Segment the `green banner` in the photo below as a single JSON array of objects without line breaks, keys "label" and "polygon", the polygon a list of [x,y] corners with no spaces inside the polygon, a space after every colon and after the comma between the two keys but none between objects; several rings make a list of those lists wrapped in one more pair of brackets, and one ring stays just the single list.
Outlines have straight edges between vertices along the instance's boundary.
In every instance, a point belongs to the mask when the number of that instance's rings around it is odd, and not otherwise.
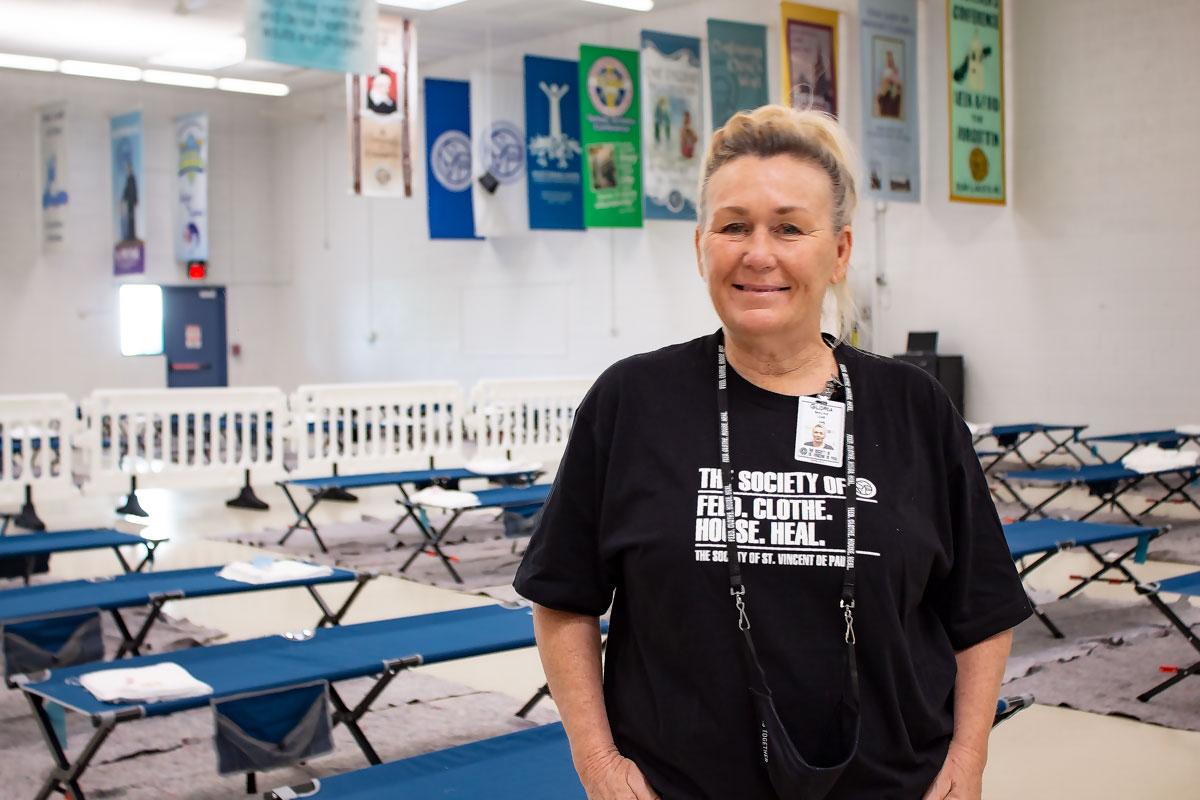
[{"label": "green banner", "polygon": [[947,38],[949,115],[950,199],[958,201],[1004,204],[1006,198],[1005,175],[1003,76],[1002,0],[947,0]]},{"label": "green banner", "polygon": [[580,102],[582,129],[584,204],[584,222],[586,227],[642,227],[642,187],[640,159],[640,145],[638,53],[628,50],[581,45],[579,63]]}]

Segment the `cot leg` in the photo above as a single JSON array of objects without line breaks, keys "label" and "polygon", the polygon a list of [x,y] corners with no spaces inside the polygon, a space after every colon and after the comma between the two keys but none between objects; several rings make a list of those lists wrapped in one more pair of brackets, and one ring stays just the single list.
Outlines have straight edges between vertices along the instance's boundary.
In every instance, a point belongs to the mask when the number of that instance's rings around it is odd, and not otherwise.
[{"label": "cot leg", "polygon": [[258,497],[254,491],[251,481],[251,471],[247,468],[244,473],[244,482],[238,495],[232,499],[225,501],[228,507],[249,509],[252,510],[269,510],[269,505]]},{"label": "cot leg", "polygon": [[1101,565],[1100,569],[1088,576],[1082,578],[1072,587],[1058,598],[1065,599],[1072,597],[1089,584],[1099,579],[1106,573],[1112,570],[1120,572],[1124,577],[1124,582],[1137,584],[1138,580],[1122,562],[1136,552],[1141,544],[1137,544],[1111,561],[1107,560],[1090,545],[1083,545],[1084,549]]},{"label": "cot leg", "polygon": [[515,716],[524,719],[542,699],[550,696],[550,692],[548,683],[542,685],[518,712],[517,711]]},{"label": "cot leg", "polygon": [[33,531],[43,531],[47,528],[44,523],[37,514],[32,498],[32,488],[29,484],[24,487],[24,502],[20,511],[17,516],[13,519],[13,523],[18,526]]},{"label": "cot leg", "polygon": [[322,616],[315,627],[334,626],[339,625],[342,619],[367,583],[374,576],[368,575],[361,575],[351,593],[339,609],[335,612],[331,610],[313,586],[306,586],[307,590],[322,612]]},{"label": "cot leg", "polygon": [[1026,469],[1034,470],[1041,461],[1031,462],[1022,452],[1020,448],[1029,441],[1036,435],[1037,431],[1032,431],[1018,436],[1006,449],[1006,456],[1010,454],[1016,456]]},{"label": "cot leg", "polygon": [[402,566],[399,572],[404,573],[419,555],[430,550],[439,557],[446,568],[457,583],[463,583],[462,578],[453,566],[450,559],[441,548],[440,544],[453,525],[462,514],[462,509],[457,509],[446,524],[438,532],[428,520],[424,521],[419,517],[414,517],[427,541],[416,545],[413,552]]},{"label": "cot leg", "polygon": [[247,795],[253,795],[257,794],[257,786],[256,773],[252,772],[248,772],[246,775],[246,791]]},{"label": "cot leg", "polygon": [[316,524],[311,519],[310,514],[321,501],[326,498],[326,490],[320,490],[314,493],[307,509],[301,509],[286,484],[279,483],[297,516],[296,519],[276,544],[283,545],[296,530],[302,529],[309,530],[313,535],[320,549],[324,554],[328,551],[321,538]]},{"label": "cot leg", "polygon": [[129,515],[141,517],[148,517],[148,514],[141,505],[136,493],[137,489],[137,476],[130,478],[130,490],[124,504],[116,509],[115,513],[123,515]]},{"label": "cot leg", "polygon": [[[154,563],[155,550],[160,542],[156,541],[149,541],[145,543],[146,554],[136,568],[134,572],[142,572],[148,565],[153,567]],[[126,567],[126,572],[130,571]]]},{"label": "cot leg", "polygon": [[1101,500],[1103,501],[1083,515],[1079,517],[1079,521],[1085,521],[1106,507],[1111,505],[1113,509],[1119,511],[1134,525],[1142,525],[1140,519],[1121,503],[1119,498],[1124,494],[1136,486],[1139,481],[1134,481],[1115,489]]},{"label": "cot leg", "polygon": [[1154,503],[1142,513],[1148,514],[1177,494],[1185,500],[1200,511],[1200,504],[1185,490],[1194,476],[1185,476],[1179,486],[1172,487],[1161,477],[1156,475],[1154,478],[1167,492],[1164,496]]},{"label": "cot leg", "polygon": [[26,691],[26,697],[32,708],[35,719],[55,763],[39,792],[35,796],[35,800],[46,800],[55,792],[68,793],[73,800],[86,800],[85,795],[79,784],[79,779],[115,726],[116,719],[108,715],[97,726],[96,731],[73,763],[69,760],[54,731],[52,723],[44,707],[45,699]]},{"label": "cot leg", "polygon": [[[1030,506],[1021,500],[1026,509],[1025,513],[1016,521],[1023,521],[1034,515],[1038,515],[1042,518],[1047,518],[1048,516],[1043,510],[1072,487],[1068,485],[1061,488],[1039,503],[1035,506]],[[1006,482],[1002,481],[1008,490],[1013,491],[1011,486]]]},{"label": "cot leg", "polygon": [[389,533],[394,534],[407,519],[412,516],[414,507],[406,490],[402,484],[396,484],[401,496],[396,502],[406,507],[406,511],[393,526],[389,529]]},{"label": "cot leg", "polygon": [[384,671],[374,685],[351,711],[333,685],[329,687],[330,699],[336,710],[332,716],[334,725],[341,724],[345,725],[371,765],[380,765],[382,761],[362,730],[358,722],[382,692],[403,669],[419,663],[419,658],[415,663],[403,660],[386,664]]},{"label": "cot leg", "polygon": [[113,660],[117,660],[128,654],[135,656],[140,655],[140,649],[144,644],[150,630],[161,614],[162,608],[167,598],[160,598],[152,601],[147,617],[136,635],[131,636],[127,626],[116,609],[111,610],[112,615],[122,636],[123,640]]},{"label": "cot leg", "polygon": [[[1146,593],[1147,598],[1170,622],[1187,640],[1196,651],[1200,653],[1200,636],[1189,627],[1161,598],[1157,592]],[[1142,702],[1147,702],[1158,694],[1194,674],[1200,674],[1200,661],[1188,667],[1178,669],[1172,677],[1143,693],[1139,695],[1137,699]]]}]

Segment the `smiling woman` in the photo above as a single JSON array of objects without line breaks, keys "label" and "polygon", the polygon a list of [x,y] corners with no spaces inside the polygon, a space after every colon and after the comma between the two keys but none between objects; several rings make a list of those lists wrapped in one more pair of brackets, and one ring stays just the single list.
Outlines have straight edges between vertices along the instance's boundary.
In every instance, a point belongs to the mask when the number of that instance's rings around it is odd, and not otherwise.
[{"label": "smiling woman", "polygon": [[[736,115],[713,136],[705,162],[695,246],[698,268],[723,327],[711,336],[620,361],[599,378],[578,410],[565,457],[514,584],[534,604],[539,650],[570,741],[575,765],[591,800],[724,799],[880,800],[917,798],[979,800],[987,740],[1013,626],[1030,614],[965,425],[940,387],[917,368],[858,351],[843,341],[851,311],[846,283],[857,194],[850,148],[838,123],[823,114],[770,106]],[[838,336],[821,333],[822,307],[828,295],[839,297]],[[602,683],[597,618],[612,606]]]}]

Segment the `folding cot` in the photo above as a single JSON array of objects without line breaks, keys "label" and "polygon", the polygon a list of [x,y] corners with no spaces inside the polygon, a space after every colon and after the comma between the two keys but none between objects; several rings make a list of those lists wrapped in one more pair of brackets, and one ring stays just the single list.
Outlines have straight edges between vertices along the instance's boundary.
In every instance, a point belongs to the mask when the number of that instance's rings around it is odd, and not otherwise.
[{"label": "folding cot", "polygon": [[319,800],[364,800],[386,796],[398,800],[427,800],[431,798],[486,798],[490,800],[587,800],[573,765],[568,742],[561,723],[554,723],[397,761],[266,793],[267,800],[294,800],[298,798],[315,798]]},{"label": "folding cot", "polygon": [[[316,682],[328,682],[334,725],[344,724],[371,765],[382,762],[358,722],[387,686],[401,671],[417,666],[533,646],[535,642],[530,609],[487,606],[287,634],[137,658],[120,663],[128,668],[173,662],[213,690],[208,694],[151,703],[101,703],[79,683],[81,675],[111,669],[113,665],[86,665],[52,670],[39,680],[32,676],[18,683],[29,703],[54,763],[36,799],[44,800],[54,792],[71,793],[72,800],[86,800],[79,780],[115,726],[146,717],[156,717],[208,706],[212,701],[253,693],[279,691]],[[95,731],[72,762],[57,738],[45,707],[48,701],[90,718]],[[332,683],[369,676],[375,677],[375,684],[353,708],[346,704]]]},{"label": "folding cot", "polygon": [[[1044,519],[1004,525],[1004,530],[1011,557],[1017,561],[1032,557],[1033,561],[1019,568],[1021,579],[1065,549],[1080,547],[1087,551],[1101,566],[1089,576],[1072,576],[1077,582],[1057,599],[1066,599],[1074,595],[1091,583],[1098,581],[1113,583],[1139,583],[1123,562],[1131,556],[1143,561],[1149,541],[1167,532],[1169,527],[1155,527],[1118,525],[1065,520]],[[1098,545],[1129,539],[1136,540],[1134,545],[1112,559],[1106,558],[1096,549]],[[1032,598],[1028,599],[1036,616],[1056,638],[1063,638],[1062,632]],[[1120,572],[1122,578],[1104,578],[1109,571]]]},{"label": "folding cot", "polygon": [[[279,788],[264,794],[265,800],[372,800],[384,796],[398,800],[425,800],[429,798],[486,798],[492,800],[585,800],[586,796],[573,766],[568,740],[561,723],[553,723],[323,779],[317,779],[295,786]],[[1033,697],[1027,696],[1000,698],[994,720],[997,725],[1032,704]]]},{"label": "folding cot", "polygon": [[[1200,441],[1200,434],[1172,429],[1124,433],[1084,437],[1080,440],[1099,460],[1110,463],[1118,463],[1137,448],[1145,446],[1156,446],[1166,449],[1178,449],[1189,442]],[[1117,458],[1105,458],[1099,454],[1097,445],[1107,443],[1122,444],[1127,447]]]},{"label": "folding cot", "polygon": [[[141,572],[148,564],[152,564],[155,548],[162,542],[110,529],[80,529],[54,532],[40,532],[0,537],[0,559],[13,558],[25,558],[27,563],[26,582],[32,569],[33,559],[39,556],[63,552],[111,548],[125,572]],[[145,548],[145,557],[133,568],[119,548],[137,545]]]},{"label": "folding cot", "polygon": [[[994,425],[990,429],[982,430],[973,437],[976,446],[990,437],[995,440],[998,450],[986,452],[984,470],[985,474],[1010,455],[1016,456],[1028,469],[1032,469],[1060,451],[1070,456],[1081,465],[1086,464],[1070,445],[1078,443],[1079,434],[1088,425],[1035,423]],[[1052,447],[1032,462],[1022,453],[1020,448],[1034,438],[1039,436],[1049,441]]]},{"label": "folding cot", "polygon": [[[150,630],[158,619],[166,602],[176,600],[298,587],[304,586],[322,614],[315,627],[339,624],[371,576],[337,568],[330,575],[267,583],[250,583],[224,579],[218,574],[224,567],[212,566],[200,568],[148,573],[131,573],[111,578],[69,581],[0,591],[0,630],[9,626],[59,618],[71,614],[109,612],[124,640],[114,658],[119,659],[127,654],[138,655]],[[349,596],[336,611],[332,610],[317,591],[317,585],[356,582]],[[121,615],[121,610],[149,606],[146,619],[134,635]]]},{"label": "folding cot", "polygon": [[[486,479],[499,482],[530,483],[540,474],[540,469],[521,468],[506,472],[483,474],[464,468],[430,469],[351,475],[334,475],[323,477],[277,481],[296,514],[296,519],[280,539],[278,544],[283,544],[297,530],[309,530],[323,553],[327,550],[310,515],[322,500],[343,498],[349,489],[378,487],[395,485],[400,493],[399,502],[406,506],[406,511],[388,532],[394,533],[409,516],[413,516],[413,507],[406,487],[421,487],[434,485],[457,488],[459,482],[468,479]],[[310,503],[302,510],[290,488],[308,490],[311,495]]]},{"label": "folding cot", "polygon": [[[399,571],[403,574],[422,552],[438,556],[456,582],[463,582],[452,563],[453,559],[442,550],[441,545],[448,532],[466,510],[491,509],[524,513],[536,511],[545,503],[551,488],[551,484],[536,484],[529,486],[519,486],[488,489],[467,493],[474,497],[475,502],[468,506],[443,506],[428,502],[417,502],[407,497],[402,501],[409,510],[404,518],[411,516],[417,524],[423,536],[423,540],[414,546],[414,550]],[[440,527],[434,525],[423,511],[428,508],[436,508],[450,511],[450,518]],[[403,542],[398,542],[395,549],[400,549],[405,546]]]},{"label": "folding cot", "polygon": [[[1119,463],[1106,463],[1075,468],[1057,468],[1008,472],[997,476],[999,481],[1026,511],[1017,520],[1024,520],[1034,515],[1047,516],[1044,509],[1073,487],[1085,487],[1090,494],[1101,499],[1098,504],[1079,517],[1080,521],[1087,519],[1108,506],[1120,511],[1134,525],[1140,525],[1140,517],[1150,513],[1176,495],[1200,510],[1200,505],[1185,489],[1200,473],[1200,465],[1177,466],[1150,472],[1141,472],[1127,468]],[[1120,497],[1147,480],[1152,480],[1166,490],[1166,494],[1140,513],[1134,514],[1120,501]],[[1046,486],[1057,489],[1035,505],[1031,505],[1014,489],[1013,484]],[[1172,487],[1167,478],[1176,478],[1180,482]]]},{"label": "folding cot", "polygon": [[[1200,636],[1180,618],[1160,596],[1162,594],[1176,594],[1188,597],[1200,597],[1200,570],[1160,581],[1139,585],[1135,588],[1148,599],[1172,624],[1186,639],[1196,651],[1200,653]],[[1200,675],[1200,660],[1185,667],[1163,666],[1160,670],[1171,673],[1171,677],[1138,696],[1138,701],[1147,702],[1161,692],[1192,675]]]}]

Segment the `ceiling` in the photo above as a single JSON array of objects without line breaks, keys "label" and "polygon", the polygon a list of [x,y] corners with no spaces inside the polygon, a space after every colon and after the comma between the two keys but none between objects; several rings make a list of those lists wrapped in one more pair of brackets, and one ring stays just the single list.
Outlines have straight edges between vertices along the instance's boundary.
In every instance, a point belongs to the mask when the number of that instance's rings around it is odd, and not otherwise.
[{"label": "ceiling", "polygon": [[[219,45],[243,34],[246,0],[0,0],[0,52],[99,61],[141,67],[155,66],[149,60],[173,49]],[[409,16],[418,22],[420,62],[427,64],[482,50],[489,41],[509,45],[580,27],[616,21],[637,13],[577,0],[467,0],[457,5],[430,12],[409,12],[381,5],[380,14]],[[224,76],[284,81],[296,88],[328,81],[329,74],[264,62],[247,61],[222,69],[199,69]],[[694,0],[656,0],[656,9],[678,7]]]}]

